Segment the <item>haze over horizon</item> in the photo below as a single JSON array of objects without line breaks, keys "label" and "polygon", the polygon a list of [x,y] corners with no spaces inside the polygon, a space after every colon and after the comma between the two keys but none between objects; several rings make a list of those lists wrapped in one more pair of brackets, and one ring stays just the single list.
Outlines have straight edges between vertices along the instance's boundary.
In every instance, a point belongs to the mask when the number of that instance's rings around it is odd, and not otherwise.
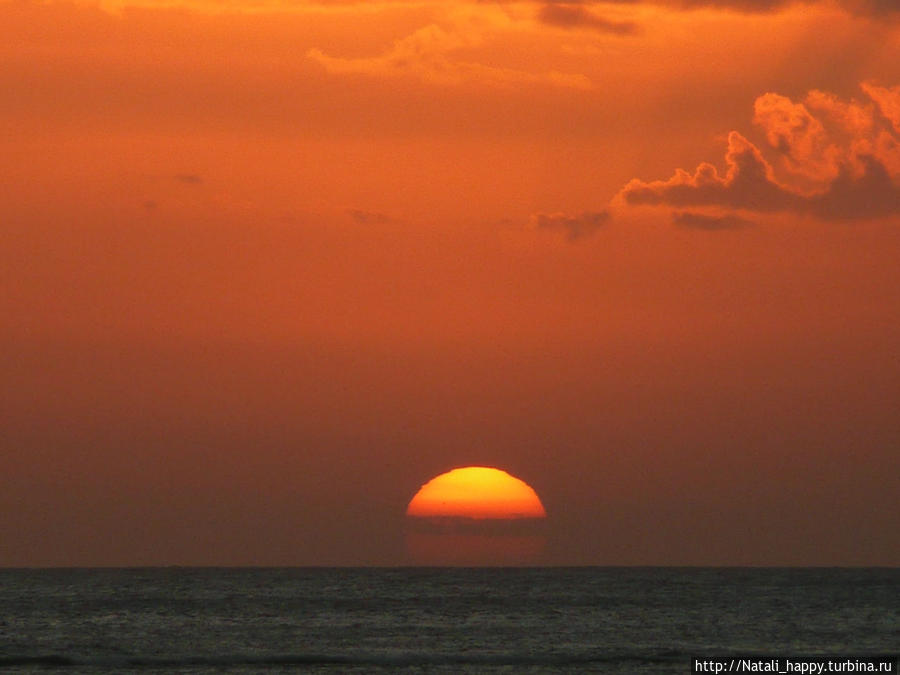
[{"label": "haze over horizon", "polygon": [[607,1],[351,0],[0,0],[0,546],[0,566],[289,565],[405,565],[403,525],[407,504],[426,481],[459,466],[498,467],[531,485],[546,508],[546,565],[900,565],[897,481],[900,467],[900,7],[880,0],[611,0]]}]

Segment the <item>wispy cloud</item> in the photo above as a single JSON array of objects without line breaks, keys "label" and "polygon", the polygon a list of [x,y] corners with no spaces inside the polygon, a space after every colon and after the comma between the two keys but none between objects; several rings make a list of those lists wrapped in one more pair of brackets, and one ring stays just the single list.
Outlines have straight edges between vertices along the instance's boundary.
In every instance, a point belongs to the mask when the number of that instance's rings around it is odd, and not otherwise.
[{"label": "wispy cloud", "polygon": [[588,9],[583,4],[575,3],[554,3],[546,3],[540,7],[538,13],[538,19],[545,24],[568,29],[586,29],[599,32],[620,35],[630,35],[638,32],[638,25],[632,21],[616,21],[603,17]]},{"label": "wispy cloud", "polygon": [[359,224],[386,224],[394,221],[389,215],[384,213],[362,209],[350,208],[347,213],[353,221]]},{"label": "wispy cloud", "polygon": [[575,241],[592,235],[609,221],[611,216],[609,211],[605,210],[597,212],[583,212],[578,214],[554,213],[550,214],[540,213],[533,215],[531,219],[534,228],[561,232],[565,234],[569,241]]},{"label": "wispy cloud", "polygon": [[203,183],[203,180],[201,176],[197,174],[187,173],[179,173],[174,176],[174,178],[177,182],[188,185],[199,185]]},{"label": "wispy cloud", "polygon": [[672,219],[674,224],[685,228],[709,231],[720,231],[727,230],[742,229],[753,225],[752,221],[733,214],[715,215],[687,211],[673,213]]},{"label": "wispy cloud", "polygon": [[470,82],[491,86],[525,85],[529,84],[581,89],[589,89],[592,85],[589,79],[581,74],[554,71],[529,71],[459,58],[457,53],[464,48],[480,45],[485,39],[479,30],[463,26],[447,28],[437,24],[429,24],[394,42],[386,52],[375,56],[349,58],[330,55],[317,48],[307,50],[307,56],[333,74],[357,74],[384,77],[412,77],[431,84],[452,85]]}]

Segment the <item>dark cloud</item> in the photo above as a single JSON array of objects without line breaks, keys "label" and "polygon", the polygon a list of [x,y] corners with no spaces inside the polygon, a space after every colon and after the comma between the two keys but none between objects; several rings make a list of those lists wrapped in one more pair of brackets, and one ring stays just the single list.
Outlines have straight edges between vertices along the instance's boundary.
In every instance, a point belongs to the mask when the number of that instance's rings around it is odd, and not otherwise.
[{"label": "dark cloud", "polygon": [[[785,211],[810,214],[825,220],[858,220],[900,215],[900,87],[882,87],[865,81],[860,87],[872,102],[846,101],[826,92],[812,91],[806,96],[807,106],[775,93],[766,93],[756,99],[754,122],[764,130],[766,139],[794,184],[780,180],[757,146],[736,131],[729,133],[725,176],[711,163],[701,163],[692,174],[679,168],[670,179],[647,182],[635,178],[622,189],[621,196],[627,204],[685,207],[712,207],[760,212]],[[882,114],[880,118],[874,114],[876,104]]]},{"label": "dark cloud", "polygon": [[675,212],[672,217],[673,223],[679,226],[691,229],[710,231],[716,231],[740,229],[754,225],[752,221],[733,214],[715,215],[710,215],[692,212]]},{"label": "dark cloud", "polygon": [[654,4],[659,4],[687,9],[716,8],[752,13],[760,13],[769,12],[780,9],[792,4],[796,4],[796,0],[654,0]]},{"label": "dark cloud", "polygon": [[856,15],[865,15],[879,17],[900,16],[900,2],[896,0],[579,0],[546,0],[544,7],[561,6],[586,6],[600,4],[634,5],[649,4],[681,10],[708,9],[717,9],[747,13],[766,13],[779,11],[793,5],[828,4],[836,4],[846,11]]},{"label": "dark cloud", "polygon": [[897,0],[843,0],[840,4],[848,10],[856,14],[883,15],[881,16],[893,14],[900,15],[900,2]]},{"label": "dark cloud", "polygon": [[392,222],[392,218],[386,214],[380,212],[376,212],[360,209],[347,209],[348,214],[356,223],[363,224],[384,224]]},{"label": "dark cloud", "polygon": [[564,232],[570,241],[575,241],[591,235],[606,224],[610,218],[610,211],[605,210],[598,212],[585,212],[573,215],[563,213],[543,214],[536,214],[531,218],[535,228]]},{"label": "dark cloud", "polygon": [[900,188],[894,182],[883,164],[873,156],[866,155],[858,157],[864,168],[862,176],[855,176],[851,166],[844,165],[836,179],[832,182],[827,191],[808,200],[810,210],[822,218],[834,220],[844,220],[874,218],[900,214]]},{"label": "dark cloud", "polygon": [[727,172],[724,177],[720,176],[716,167],[708,163],[701,163],[692,175],[680,168],[670,180],[647,182],[633,180],[622,190],[626,203],[633,205],[659,205],[688,206],[707,205],[737,208],[759,211],[773,211],[799,208],[802,197],[786,190],[776,182],[772,174],[772,169],[755,146],[737,132],[732,132],[729,136],[728,150],[726,154]]},{"label": "dark cloud", "polygon": [[720,176],[714,166],[703,162],[692,175],[679,169],[670,180],[647,182],[633,180],[621,191],[626,203],[633,205],[714,206],[763,212],[786,211],[808,213],[827,220],[849,220],[874,218],[900,214],[900,190],[882,163],[871,155],[858,156],[859,168],[844,162],[839,168],[837,176],[823,191],[810,194],[800,193],[778,182],[774,177],[771,167],[755,146],[737,132],[731,132],[726,157],[728,169],[725,176]]},{"label": "dark cloud", "polygon": [[568,29],[587,29],[621,35],[633,34],[638,31],[636,24],[632,22],[617,22],[603,18],[585,8],[581,3],[560,3],[552,2],[544,5],[540,8],[538,15],[539,20],[546,24]]}]

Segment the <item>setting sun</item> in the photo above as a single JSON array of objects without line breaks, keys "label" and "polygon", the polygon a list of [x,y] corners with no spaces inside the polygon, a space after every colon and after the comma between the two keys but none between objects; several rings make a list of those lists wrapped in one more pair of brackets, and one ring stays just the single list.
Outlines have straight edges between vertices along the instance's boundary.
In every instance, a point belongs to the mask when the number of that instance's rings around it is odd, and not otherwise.
[{"label": "setting sun", "polygon": [[434,478],[423,485],[410,502],[406,514],[413,517],[457,517],[479,519],[495,518],[500,519],[542,518],[547,515],[537,494],[527,483],[499,469],[484,467],[468,467],[451,470]]},{"label": "setting sun", "polygon": [[406,550],[414,563],[430,565],[517,565],[535,563],[545,548],[543,529],[546,512],[535,490],[525,482],[500,469],[485,467],[464,467],[443,473],[424,484],[411,500],[407,508]]}]

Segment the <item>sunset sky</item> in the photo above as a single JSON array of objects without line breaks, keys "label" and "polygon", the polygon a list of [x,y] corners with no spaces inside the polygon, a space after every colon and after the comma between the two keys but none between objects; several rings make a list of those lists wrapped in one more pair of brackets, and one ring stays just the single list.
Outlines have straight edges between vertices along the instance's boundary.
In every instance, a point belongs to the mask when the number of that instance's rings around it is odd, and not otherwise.
[{"label": "sunset sky", "polygon": [[546,509],[546,564],[651,565],[900,565],[900,4],[893,0],[653,0],[510,2],[482,0],[0,0],[0,565],[404,565],[403,522],[408,502],[426,481],[457,466],[500,467],[533,486]]}]

